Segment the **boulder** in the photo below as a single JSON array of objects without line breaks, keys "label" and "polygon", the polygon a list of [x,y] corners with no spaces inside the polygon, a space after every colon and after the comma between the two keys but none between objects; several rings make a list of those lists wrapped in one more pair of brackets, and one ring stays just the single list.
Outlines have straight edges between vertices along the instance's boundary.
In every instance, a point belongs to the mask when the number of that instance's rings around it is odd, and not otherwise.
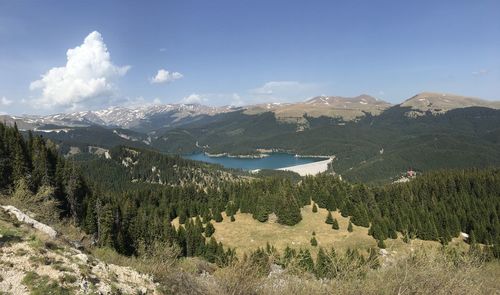
[{"label": "boulder", "polygon": [[25,214],[20,210],[13,206],[0,206],[2,208],[8,213],[15,216],[19,221],[30,225],[34,228],[48,235],[48,236],[52,238],[56,238],[57,237],[57,233],[53,228],[34,219]]}]

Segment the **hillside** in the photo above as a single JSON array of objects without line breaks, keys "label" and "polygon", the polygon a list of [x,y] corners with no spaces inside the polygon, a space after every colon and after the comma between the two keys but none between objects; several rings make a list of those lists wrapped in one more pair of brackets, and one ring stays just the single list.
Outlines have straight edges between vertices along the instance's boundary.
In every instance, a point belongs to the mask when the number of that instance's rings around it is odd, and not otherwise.
[{"label": "hillside", "polygon": [[[328,294],[333,290],[348,294],[356,293],[379,294],[377,286],[383,282],[388,289],[431,290],[436,294],[459,290],[472,294],[498,289],[499,215],[500,170],[496,169],[447,170],[424,174],[406,183],[371,186],[349,183],[331,175],[324,174],[295,181],[291,178],[273,176],[235,181],[216,173],[229,173],[214,166],[163,155],[156,152],[126,147],[118,147],[104,152],[102,156],[79,154],[81,163],[61,157],[52,143],[34,135],[24,139],[18,129],[0,125],[0,203],[18,208],[34,219],[55,228],[60,235],[50,234],[53,240],[38,242],[31,232],[17,231],[22,225],[6,218],[0,224],[2,246],[0,272],[12,286],[32,293],[52,291],[56,294],[72,294],[84,280],[114,293],[119,289],[128,293],[151,288],[151,282],[164,294],[282,294],[285,289],[287,293]],[[147,277],[105,263],[131,267]],[[192,171],[206,172],[209,178],[186,178],[197,174]],[[405,269],[411,272],[403,282],[399,276]],[[138,279],[131,285],[126,273]],[[85,267],[83,257],[84,253],[91,265]],[[466,238],[467,245],[457,240],[459,236]],[[201,184],[211,177],[218,181]],[[73,246],[81,248],[82,253],[72,250]],[[329,221],[327,211],[334,213]],[[22,217],[23,222],[34,222]],[[281,287],[274,289],[278,281]]]},{"label": "hillside", "polygon": [[23,224],[10,216],[0,207],[0,289],[3,294],[135,294],[160,294],[156,291],[157,287],[150,275],[140,273],[130,268],[106,263],[92,255],[75,248],[62,237],[54,239]]},{"label": "hillside", "polygon": [[[118,108],[90,112],[62,114],[45,117],[44,125],[31,117],[16,117],[15,121],[19,127],[32,128],[34,132],[54,141],[64,155],[93,152],[97,146],[108,149],[121,145],[144,149],[151,149],[170,154],[180,154],[198,152],[207,152],[212,154],[227,153],[238,155],[258,154],[262,151],[277,151],[308,155],[335,155],[334,171],[351,181],[372,182],[390,182],[397,178],[410,167],[422,172],[445,168],[487,167],[500,165],[500,115],[499,102],[488,101],[459,95],[424,92],[411,97],[401,104],[392,106],[385,102],[366,95],[349,98],[334,96],[319,96],[304,102],[254,105],[238,108],[212,108],[199,105],[173,105],[142,107],[137,110]],[[78,128],[78,124],[95,124]],[[125,126],[134,130],[119,128],[115,126]],[[70,124],[65,126],[56,124]]]},{"label": "hillside", "polygon": [[151,150],[134,148],[122,146],[118,146],[98,155],[90,155],[84,154],[76,155],[72,157],[81,169],[88,180],[109,188],[113,187],[117,188],[121,186],[120,190],[124,190],[127,187],[134,184],[143,184],[177,186],[192,186],[200,188],[214,187],[220,183],[243,180],[247,177],[245,173],[238,171],[228,170],[216,165],[184,159],[178,156],[165,155]]},{"label": "hillside", "polygon": [[455,109],[473,107],[480,107],[496,109],[500,109],[500,102],[496,101],[488,101],[477,98],[461,96],[459,95],[442,93],[424,92],[416,95],[408,99],[399,105],[401,107],[410,107],[411,111],[407,112],[407,115],[411,117],[425,115],[426,113],[435,114],[440,114]]},{"label": "hillside", "polygon": [[[182,151],[203,150],[212,153],[232,152],[231,153],[251,154],[260,149],[276,149],[300,154],[327,155],[335,155],[334,171],[354,181],[389,181],[410,167],[423,171],[444,168],[486,167],[500,165],[499,142],[500,110],[476,107],[454,109],[440,115],[420,116],[411,118],[406,115],[411,109],[407,107],[393,106],[377,116],[366,116],[356,122],[343,122],[336,119],[324,117],[317,118],[303,117],[307,127],[299,132],[297,124],[280,122],[271,112],[253,115],[234,113],[219,116],[217,121],[204,125],[192,125],[166,132],[158,138],[165,139],[166,147],[178,147],[173,142],[182,143]],[[195,143],[206,148],[196,147]]]},{"label": "hillside", "polygon": [[361,95],[353,98],[334,96],[320,96],[312,98],[304,102],[277,104],[265,104],[245,107],[245,114],[257,114],[265,112],[272,112],[279,121],[292,122],[302,119],[305,113],[310,117],[329,117],[341,119],[344,121],[350,121],[358,119],[365,116],[366,114],[377,115],[392,105],[368,95]]},{"label": "hillside", "polygon": [[[176,260],[174,252],[166,247],[139,258],[124,257],[105,249],[94,249],[91,253],[74,248],[63,234],[54,240],[17,221],[0,209],[0,289],[8,294],[184,294],[281,294],[285,293],[316,294],[332,294],[331,290],[345,294],[382,294],[377,286],[383,284],[389,294],[394,290],[402,288],[415,291],[431,291],[435,294],[463,292],[470,294],[494,293],[499,287],[496,279],[500,270],[498,263],[481,263],[471,255],[462,256],[459,261],[453,259],[453,250],[448,253],[421,247],[412,254],[391,251],[368,263],[363,262],[355,253],[345,256],[339,251],[333,257],[331,252],[320,252],[315,255],[316,266],[314,272],[320,279],[301,271],[301,260],[293,257],[283,258],[288,268],[283,268],[272,249],[261,254],[262,258],[251,258],[223,268],[197,259]],[[398,274],[406,270],[407,274],[402,281]]]}]

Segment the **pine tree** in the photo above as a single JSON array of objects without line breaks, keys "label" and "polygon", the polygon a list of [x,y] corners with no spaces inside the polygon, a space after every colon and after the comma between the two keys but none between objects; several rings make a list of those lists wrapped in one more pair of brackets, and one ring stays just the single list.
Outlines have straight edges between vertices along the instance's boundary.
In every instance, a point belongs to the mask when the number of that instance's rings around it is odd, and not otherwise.
[{"label": "pine tree", "polygon": [[352,221],[349,221],[348,228],[347,227],[348,232],[353,232],[353,226],[351,222]]},{"label": "pine tree", "polygon": [[329,210],[327,217],[325,221],[326,224],[333,224],[334,220],[333,222],[333,217],[330,211]]},{"label": "pine tree", "polygon": [[282,261],[282,263],[285,267],[289,265],[289,264],[296,256],[296,254],[295,249],[290,248],[288,245],[287,246],[284,251]]},{"label": "pine tree", "polygon": [[276,207],[276,214],[278,218],[278,223],[291,226],[296,224],[302,220],[302,218],[297,200],[290,192],[284,192],[284,196],[278,199]]},{"label": "pine tree", "polygon": [[311,246],[315,247],[316,245],[317,247],[318,243],[315,237],[313,236],[310,241]]},{"label": "pine tree", "polygon": [[318,211],[318,209],[316,203],[314,203],[312,207],[312,211],[313,213],[317,213]]},{"label": "pine tree", "polygon": [[332,225],[332,229],[337,230],[339,230],[339,225],[337,220],[336,217],[333,221]]},{"label": "pine tree", "polygon": [[113,247],[114,245],[114,235],[115,231],[114,226],[114,216],[113,209],[111,204],[107,204],[101,205],[104,203],[99,200],[97,208],[97,217],[98,233],[97,231],[98,242],[100,246],[104,246]]},{"label": "pine tree", "polygon": [[332,270],[333,268],[332,261],[328,255],[320,246],[317,257],[315,273],[318,278],[331,278],[333,277]]},{"label": "pine tree", "polygon": [[215,231],[215,229],[212,223],[210,222],[209,221],[205,227],[205,236],[207,237],[211,237]]},{"label": "pine tree", "polygon": [[217,258],[217,252],[218,246],[217,242],[214,237],[211,237],[205,248],[205,251],[204,256],[209,262],[214,263],[216,262]]},{"label": "pine tree", "polygon": [[308,249],[302,250],[304,249],[301,249],[297,257],[298,259],[298,264],[301,269],[308,272],[313,272],[314,268],[314,262],[311,255],[309,250]]},{"label": "pine tree", "polygon": [[235,216],[234,215],[235,214],[231,215],[230,220],[231,222],[235,222]]},{"label": "pine tree", "polygon": [[261,222],[267,222],[268,218],[269,218],[269,214],[266,207],[262,205],[258,205],[254,213],[253,214],[253,218]]},{"label": "pine tree", "polygon": [[219,223],[223,221],[223,218],[221,212],[220,213],[217,209],[214,215],[214,218],[215,222]]}]

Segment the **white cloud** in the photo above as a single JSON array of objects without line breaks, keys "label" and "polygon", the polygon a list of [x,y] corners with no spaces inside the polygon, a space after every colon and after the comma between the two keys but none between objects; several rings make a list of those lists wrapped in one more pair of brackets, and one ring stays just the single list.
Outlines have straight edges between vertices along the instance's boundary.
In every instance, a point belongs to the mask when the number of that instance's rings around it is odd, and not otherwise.
[{"label": "white cloud", "polygon": [[319,85],[312,83],[304,83],[296,81],[271,81],[266,83],[262,86],[257,88],[252,89],[248,92],[252,95],[254,102],[286,102],[291,101],[302,100],[307,97],[315,95],[321,91]]},{"label": "white cloud", "polygon": [[10,106],[13,102],[13,101],[8,99],[5,97],[1,97],[0,100],[0,106]]},{"label": "white cloud", "polygon": [[178,72],[170,72],[164,69],[159,69],[155,77],[150,78],[151,83],[159,83],[157,84],[163,83],[167,83],[183,78],[182,74]]},{"label": "white cloud", "polygon": [[480,69],[482,70],[472,72],[472,75],[477,76],[483,76],[488,74],[489,72],[489,70],[487,69]]},{"label": "white cloud", "polygon": [[231,106],[234,106],[239,107],[245,105],[245,103],[240,95],[236,93],[233,93],[231,102],[230,103]]},{"label": "white cloud", "polygon": [[207,99],[203,96],[199,94],[193,93],[188,96],[184,97],[181,101],[181,103],[190,104],[201,104],[207,101]]},{"label": "white cloud", "polygon": [[36,105],[47,108],[60,107],[75,109],[105,96],[110,96],[114,94],[116,90],[113,83],[115,78],[125,75],[131,66],[124,66],[120,67],[115,65],[111,62],[110,55],[101,35],[98,31],[94,31],[87,36],[81,45],[67,50],[67,62],[65,66],[53,68],[41,76],[41,79],[34,81],[30,84],[30,90],[42,89],[42,96],[34,100]]}]

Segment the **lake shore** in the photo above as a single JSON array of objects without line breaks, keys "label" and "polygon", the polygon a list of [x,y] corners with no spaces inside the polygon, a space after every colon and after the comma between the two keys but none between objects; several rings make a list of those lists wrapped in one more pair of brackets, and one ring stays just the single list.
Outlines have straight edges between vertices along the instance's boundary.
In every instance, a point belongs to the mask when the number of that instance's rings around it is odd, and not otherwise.
[{"label": "lake shore", "polygon": [[207,152],[203,153],[209,157],[217,158],[224,157],[232,158],[249,159],[259,159],[267,157],[269,157],[269,154],[259,154],[239,155],[235,155],[227,153],[211,154]]},{"label": "lake shore", "polygon": [[328,170],[328,164],[329,164],[333,161],[335,157],[334,156],[330,157],[329,158],[329,159],[306,164],[292,166],[275,169],[278,170],[287,171],[291,171],[296,173],[302,176],[313,175],[315,175]]}]

